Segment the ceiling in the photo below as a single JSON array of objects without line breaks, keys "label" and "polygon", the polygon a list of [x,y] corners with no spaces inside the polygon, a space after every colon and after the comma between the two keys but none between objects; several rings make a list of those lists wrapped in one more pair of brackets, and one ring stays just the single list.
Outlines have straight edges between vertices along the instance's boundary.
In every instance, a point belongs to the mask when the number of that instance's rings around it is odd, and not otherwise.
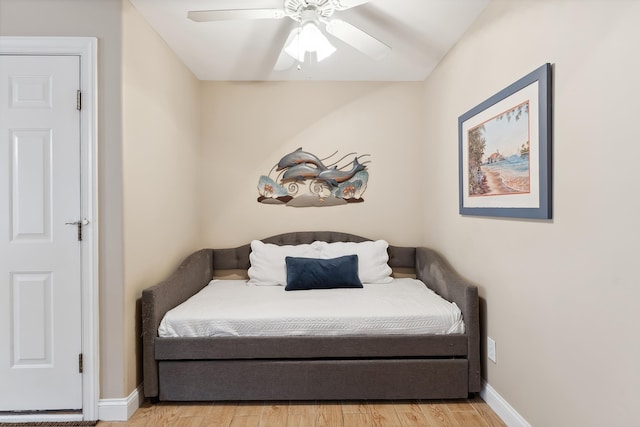
[{"label": "ceiling", "polygon": [[490,0],[374,0],[351,9],[335,12],[333,17],[346,21],[392,47],[390,53],[382,59],[374,60],[329,34],[327,36],[338,51],[320,63],[304,63],[278,72],[273,69],[289,34],[298,24],[290,18],[274,19],[195,22],[186,18],[189,10],[272,8],[282,8],[284,0],[129,0],[199,80],[252,81],[314,80],[319,81],[423,81],[455,44],[486,6]]}]

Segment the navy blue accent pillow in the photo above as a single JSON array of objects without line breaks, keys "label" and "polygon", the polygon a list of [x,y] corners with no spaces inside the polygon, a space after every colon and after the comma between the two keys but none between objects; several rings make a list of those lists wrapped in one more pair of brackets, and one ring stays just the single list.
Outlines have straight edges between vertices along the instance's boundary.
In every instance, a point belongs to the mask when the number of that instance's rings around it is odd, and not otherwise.
[{"label": "navy blue accent pillow", "polygon": [[286,291],[297,290],[319,289],[342,288],[364,288],[358,276],[358,255],[347,255],[330,259],[322,259],[285,256],[287,275]]}]

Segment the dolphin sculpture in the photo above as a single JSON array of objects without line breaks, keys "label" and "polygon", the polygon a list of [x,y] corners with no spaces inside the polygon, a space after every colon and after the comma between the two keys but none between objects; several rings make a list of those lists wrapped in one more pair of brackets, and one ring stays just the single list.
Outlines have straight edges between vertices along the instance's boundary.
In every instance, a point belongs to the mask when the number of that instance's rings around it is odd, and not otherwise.
[{"label": "dolphin sculpture", "polygon": [[280,159],[277,166],[276,171],[278,171],[297,165],[305,163],[310,163],[315,165],[322,170],[328,169],[326,167],[319,158],[312,154],[304,151],[302,151],[302,147],[299,147],[298,149],[286,155]]},{"label": "dolphin sculpture", "polygon": [[324,182],[334,187],[341,183],[346,181],[353,177],[357,172],[367,169],[365,165],[359,163],[357,158],[354,158],[352,169],[349,171],[343,171],[339,170],[335,167],[331,169],[327,169],[323,170],[317,175],[316,179]]},{"label": "dolphin sculpture", "polygon": [[307,163],[303,163],[288,167],[284,173],[281,181],[284,182],[284,181],[293,180],[302,181],[306,179],[315,179],[318,175],[323,169],[320,168]]}]

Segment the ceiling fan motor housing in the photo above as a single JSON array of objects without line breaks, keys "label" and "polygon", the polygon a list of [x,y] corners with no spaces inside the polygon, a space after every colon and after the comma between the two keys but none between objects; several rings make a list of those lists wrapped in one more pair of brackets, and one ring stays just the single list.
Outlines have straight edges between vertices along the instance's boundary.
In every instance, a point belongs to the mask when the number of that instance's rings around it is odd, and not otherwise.
[{"label": "ceiling fan motor housing", "polygon": [[314,20],[327,19],[331,17],[339,4],[339,1],[329,0],[285,0],[284,5],[285,14],[298,22],[302,22],[310,20]]}]

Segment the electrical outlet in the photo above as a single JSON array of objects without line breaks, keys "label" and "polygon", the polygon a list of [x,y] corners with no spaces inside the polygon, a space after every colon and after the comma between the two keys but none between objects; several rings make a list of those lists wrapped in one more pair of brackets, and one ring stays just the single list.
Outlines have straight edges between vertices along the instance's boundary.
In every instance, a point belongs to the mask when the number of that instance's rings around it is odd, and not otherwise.
[{"label": "electrical outlet", "polygon": [[496,343],[491,337],[487,337],[487,355],[488,359],[495,363],[496,363]]}]

